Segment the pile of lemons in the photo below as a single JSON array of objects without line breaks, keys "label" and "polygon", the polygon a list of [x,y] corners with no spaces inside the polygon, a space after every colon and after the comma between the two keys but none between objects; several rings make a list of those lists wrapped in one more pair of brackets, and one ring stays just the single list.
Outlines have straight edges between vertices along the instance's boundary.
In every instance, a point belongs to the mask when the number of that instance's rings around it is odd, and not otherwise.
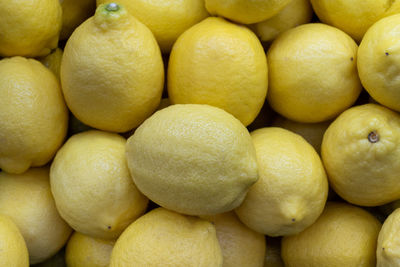
[{"label": "pile of lemons", "polygon": [[82,267],[181,267],[279,267],[383,267],[400,266],[400,82],[400,1],[372,0],[99,0],[0,0],[0,267],[55,266]]}]

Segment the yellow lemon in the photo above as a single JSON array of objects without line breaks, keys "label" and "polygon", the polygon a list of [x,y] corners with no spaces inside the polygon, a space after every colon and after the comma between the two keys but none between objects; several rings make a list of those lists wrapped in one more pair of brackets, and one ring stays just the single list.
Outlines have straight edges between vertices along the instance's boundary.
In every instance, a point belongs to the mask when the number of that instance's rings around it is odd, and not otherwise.
[{"label": "yellow lemon", "polygon": [[327,199],[328,185],[326,174],[320,158],[312,146],[305,141],[302,137],[285,129],[274,127],[255,130],[251,135],[256,151],[260,178],[250,189],[244,201],[236,210],[240,220],[250,228],[258,232],[271,236],[293,235],[302,231],[316,221],[322,212]]},{"label": "yellow lemon", "polygon": [[381,104],[400,112],[400,94],[399,90],[400,82],[397,77],[400,70],[400,33],[400,14],[384,18],[374,24],[366,33],[360,45],[358,52],[358,70],[361,81],[364,87],[372,97],[375,100]]},{"label": "yellow lemon", "polygon": [[127,156],[128,166],[135,182],[140,191],[156,203],[165,208],[190,215],[207,215],[225,212],[236,208],[243,200],[249,188],[258,178],[258,171],[255,152],[250,135],[245,127],[231,115],[221,109],[207,105],[187,104],[180,104],[167,107],[157,112],[143,123],[127,141]]},{"label": "yellow lemon", "polygon": [[62,143],[67,131],[68,112],[64,102],[61,90],[58,82],[55,76],[49,70],[36,60],[19,57],[1,59],[0,65],[0,168],[10,173],[23,173],[31,166],[41,166],[50,161]]},{"label": "yellow lemon", "polygon": [[71,225],[73,229],[83,234],[102,239],[116,239],[127,226],[144,212],[147,206],[148,199],[139,192],[133,182],[126,163],[125,150],[126,139],[117,134],[91,130],[70,137],[64,145],[57,153],[51,166],[50,177],[51,186],[57,207],[62,217]]},{"label": "yellow lemon", "polygon": [[117,241],[112,252],[111,258],[110,267],[145,267],[149,266],[156,267],[223,267],[222,263],[223,259],[220,246],[217,239],[215,227],[210,222],[194,217],[182,215],[162,208],[157,208],[144,215],[134,222],[126,229]]},{"label": "yellow lemon", "polygon": [[267,249],[265,257],[264,266],[262,267],[284,267],[284,265],[283,261],[281,257],[281,238],[278,238],[266,237],[267,243]]},{"label": "yellow lemon", "polygon": [[64,40],[69,38],[73,31],[83,22],[88,18],[93,15],[96,7],[96,0],[59,0],[61,4],[62,10],[62,26],[60,34],[60,40]]},{"label": "yellow lemon", "polygon": [[215,227],[218,240],[221,247],[223,258],[223,267],[241,267],[246,266],[259,267],[263,267],[266,249],[265,236],[250,229],[240,222],[235,213],[231,211],[226,213],[210,216],[201,217],[212,222]]},{"label": "yellow lemon", "polygon": [[318,153],[320,153],[323,136],[325,132],[330,125],[331,121],[327,121],[318,123],[302,123],[290,120],[280,116],[273,121],[273,126],[283,128],[289,130],[302,136],[306,141],[310,143]]},{"label": "yellow lemon", "polygon": [[47,68],[51,70],[58,79],[59,81],[60,79],[60,70],[63,53],[62,49],[58,48],[56,48],[52,53],[44,57],[38,59],[47,67]]},{"label": "yellow lemon", "polygon": [[28,252],[25,241],[18,228],[12,220],[6,216],[0,214],[0,267],[11,267],[9,266],[18,267],[29,267],[29,257]]},{"label": "yellow lemon", "polygon": [[282,257],[286,267],[344,267],[375,267],[376,259],[375,255],[377,239],[381,226],[380,222],[372,215],[360,208],[348,204],[342,203],[329,202],[324,211],[317,221],[311,226],[302,232],[296,235],[284,237],[282,241]]},{"label": "yellow lemon", "polygon": [[62,12],[59,0],[11,0],[1,0],[0,3],[0,56],[8,57],[15,56],[25,56],[30,57],[43,56],[49,54],[51,50],[57,47],[59,34],[61,28]]},{"label": "yellow lemon", "polygon": [[389,215],[385,221],[378,236],[378,240],[376,253],[377,257],[377,267],[392,267],[399,266],[400,258],[400,240],[399,236],[400,230],[400,209],[396,209],[393,213]]},{"label": "yellow lemon", "polygon": [[265,20],[274,16],[288,4],[291,0],[205,0],[207,10],[211,14],[225,17],[236,22],[247,24],[256,23]]},{"label": "yellow lemon", "polygon": [[269,42],[273,40],[281,33],[296,26],[310,22],[312,18],[313,12],[311,5],[309,0],[291,0],[289,4],[284,7],[281,11],[272,17],[264,21],[251,25],[251,27],[263,42]]},{"label": "yellow lemon", "polygon": [[19,228],[28,248],[30,263],[33,264],[41,262],[49,258],[58,252],[64,245],[67,241],[72,230],[68,225],[60,216],[56,208],[52,194],[50,190],[49,177],[49,171],[47,167],[45,168],[33,168],[22,174],[9,174],[4,172],[0,172],[0,213],[9,216]]},{"label": "yellow lemon", "polygon": [[114,246],[115,241],[111,240],[106,240],[93,238],[82,234],[77,232],[74,232],[67,244],[65,257],[66,261],[68,267],[108,267],[109,265],[112,250]]},{"label": "yellow lemon", "polygon": [[400,198],[400,185],[398,181],[398,174],[400,170],[400,148],[400,115],[384,107],[374,104],[367,104],[348,109],[339,116],[329,127],[325,133],[322,144],[322,158],[332,187],[342,198],[351,203],[364,206],[376,206],[385,204]]},{"label": "yellow lemon", "polygon": [[161,98],[164,80],[164,70],[160,50],[150,30],[126,11],[121,5],[110,3],[98,7],[94,16],[87,20],[77,28],[68,40],[65,48],[61,66],[61,80],[63,92],[68,106],[73,114],[81,121],[89,126],[103,130],[117,132],[124,132],[136,127],[156,110]]},{"label": "yellow lemon", "polygon": [[260,111],[266,97],[268,85],[268,76],[266,56],[262,46],[256,35],[247,28],[243,26],[236,25],[221,18],[212,17],[206,19],[192,27],[179,37],[172,50],[168,67],[168,94],[171,102],[175,104],[207,104],[221,108],[235,116],[246,126],[252,122]]},{"label": "yellow lemon", "polygon": [[[169,53],[176,39],[186,30],[195,24],[199,22],[208,16],[205,6],[204,0],[179,0],[181,1],[171,0],[156,1],[150,0],[119,0],[118,2],[127,8],[128,12],[138,19],[150,29],[154,35],[163,53]],[[113,1],[110,0],[97,0],[97,4],[109,3]]]},{"label": "yellow lemon", "polygon": [[289,30],[281,34],[272,44],[268,52],[269,82],[268,100],[272,108],[283,116],[295,121],[313,123],[332,119],[348,108],[355,102],[361,91],[361,84],[358,77],[356,64],[357,44],[346,34],[338,29],[319,23],[305,24]]},{"label": "yellow lemon", "polygon": [[344,0],[311,0],[313,8],[319,19],[324,23],[331,25],[344,31],[357,41],[361,41],[368,28],[381,18],[400,12],[400,2],[393,0],[350,0],[352,1]]}]

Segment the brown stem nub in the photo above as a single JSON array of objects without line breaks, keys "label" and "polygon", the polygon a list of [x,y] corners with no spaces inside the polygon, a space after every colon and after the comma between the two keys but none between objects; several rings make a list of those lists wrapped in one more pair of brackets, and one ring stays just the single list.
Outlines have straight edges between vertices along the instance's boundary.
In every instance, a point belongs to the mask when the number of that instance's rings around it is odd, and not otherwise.
[{"label": "brown stem nub", "polygon": [[377,143],[379,140],[379,134],[375,131],[373,131],[369,133],[368,138],[369,142],[373,143]]}]

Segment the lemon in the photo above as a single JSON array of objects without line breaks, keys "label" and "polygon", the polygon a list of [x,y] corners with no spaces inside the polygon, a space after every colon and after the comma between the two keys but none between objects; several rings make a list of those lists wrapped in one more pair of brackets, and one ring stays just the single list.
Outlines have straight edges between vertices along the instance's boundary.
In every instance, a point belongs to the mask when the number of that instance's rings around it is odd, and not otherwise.
[{"label": "lemon", "polygon": [[400,14],[396,14],[382,19],[375,23],[366,33],[360,45],[358,53],[358,70],[361,81],[364,87],[373,98],[379,103],[400,112],[400,93],[398,89],[400,85],[397,75],[400,69],[399,65],[400,61],[399,57],[400,51]]},{"label": "lemon", "polygon": [[400,232],[399,222],[400,220],[400,209],[396,209],[385,221],[383,225],[379,234],[376,253],[377,257],[377,267],[392,267],[399,266],[400,258],[400,238],[398,237]]},{"label": "lemon", "polygon": [[355,102],[361,91],[361,85],[358,77],[356,65],[357,44],[346,34],[338,29],[319,23],[313,23],[299,26],[282,33],[272,44],[268,52],[269,82],[268,100],[272,108],[283,116],[295,121],[310,123],[320,122],[332,119],[348,108]]},{"label": "lemon", "polygon": [[400,2],[393,0],[354,0],[350,1],[346,0],[311,0],[312,5],[315,12],[320,20],[325,23],[340,29],[347,33],[358,42],[363,38],[363,36],[370,26],[383,17],[400,12]]},{"label": "lemon", "polygon": [[111,240],[107,240],[97,239],[81,234],[77,232],[74,232],[67,244],[65,257],[66,261],[68,267],[108,267],[110,260],[111,254],[115,241]]},{"label": "lemon", "polygon": [[1,59],[0,64],[0,156],[0,168],[9,173],[23,173],[31,166],[41,166],[50,161],[62,143],[66,134],[68,115],[59,84],[55,76],[49,70],[36,60],[19,57]]},{"label": "lemon", "polygon": [[288,4],[291,0],[205,0],[207,10],[211,14],[225,17],[236,22],[247,24],[256,23],[265,20],[274,16]]},{"label": "lemon", "polygon": [[121,5],[112,3],[105,5],[100,5],[97,9],[95,15],[87,20],[76,29],[67,42],[61,64],[61,80],[63,92],[68,106],[73,114],[81,121],[89,126],[103,130],[117,132],[124,132],[136,127],[156,110],[161,98],[164,80],[164,70],[160,50],[150,30],[126,11]]},{"label": "lemon", "polygon": [[56,77],[60,80],[60,69],[63,53],[62,49],[58,48],[57,48],[48,55],[39,59],[47,68],[51,70]]},{"label": "lemon", "polygon": [[284,265],[283,261],[281,257],[281,238],[276,238],[266,237],[267,243],[267,249],[265,257],[264,266],[265,267],[284,267]]},{"label": "lemon", "polygon": [[0,267],[11,267],[9,266],[17,267],[29,267],[29,257],[28,252],[25,241],[20,232],[18,228],[12,220],[6,216],[0,214]]},{"label": "lemon", "polygon": [[78,26],[88,18],[93,15],[96,7],[96,0],[59,0],[61,4],[62,10],[62,26],[60,34],[60,39],[63,40],[67,39]]},{"label": "lemon", "polygon": [[51,50],[57,47],[59,34],[61,28],[62,12],[59,0],[20,0],[16,1],[2,0],[0,2],[0,56],[8,57],[15,56],[25,56],[30,57],[43,56],[49,54]]},{"label": "lemon", "polygon": [[206,105],[190,104],[176,104],[158,111],[143,123],[127,141],[127,155],[128,167],[139,190],[157,204],[168,209],[191,215],[209,215],[225,212],[236,208],[243,200],[249,188],[258,178],[258,171],[255,152],[250,135],[244,126],[230,114],[218,108]]},{"label": "lemon", "polygon": [[268,85],[268,73],[266,56],[262,46],[256,35],[247,28],[243,26],[236,25],[221,18],[212,17],[206,19],[192,27],[179,37],[172,50],[168,66],[168,93],[171,103],[178,104],[207,104],[221,108],[235,116],[246,126],[252,122],[260,111],[266,97]]},{"label": "lemon", "polygon": [[[195,24],[199,22],[208,16],[205,6],[204,0],[181,0],[179,1],[173,0],[153,1],[151,0],[119,0],[118,2],[127,8],[128,12],[138,19],[150,29],[154,35],[163,53],[169,53],[176,39],[186,30]],[[97,4],[110,3],[112,0],[97,0]]]},{"label": "lemon", "polygon": [[194,217],[182,215],[162,208],[157,208],[142,216],[128,227],[123,233],[117,241],[112,252],[111,258],[110,267],[143,267],[147,266],[158,267],[222,267],[223,260],[220,246],[217,239],[215,227],[210,222]]},{"label": "lemon", "polygon": [[147,206],[148,199],[139,192],[133,182],[126,163],[125,150],[126,139],[117,134],[91,130],[70,137],[57,153],[51,166],[50,177],[51,186],[57,207],[62,217],[71,225],[73,229],[83,234],[102,239],[116,239],[127,226],[144,212]]},{"label": "lemon", "polygon": [[19,228],[28,248],[30,263],[33,264],[41,262],[51,257],[63,247],[67,240],[72,230],[60,216],[57,210],[50,190],[49,177],[49,171],[47,167],[41,168],[32,168],[22,174],[9,174],[5,172],[0,172],[0,213],[9,216]]},{"label": "lemon", "polygon": [[328,185],[326,174],[320,158],[312,146],[305,141],[302,137],[285,129],[274,127],[258,129],[250,134],[256,150],[260,178],[250,189],[244,201],[236,210],[240,220],[250,228],[258,232],[271,236],[293,235],[302,231],[316,221],[322,212],[327,199]]},{"label": "lemon", "polygon": [[311,226],[299,234],[291,236],[284,237],[282,241],[282,257],[286,267],[301,267],[305,266],[310,267],[339,267],[343,266],[350,267],[375,267],[376,259],[375,252],[377,239],[381,226],[380,222],[373,216],[363,209],[348,204],[342,203],[328,202],[324,211],[317,221]]},{"label": "lemon", "polygon": [[296,26],[310,22],[312,18],[313,12],[311,5],[309,0],[291,0],[289,4],[284,7],[281,11],[272,17],[264,21],[251,25],[251,27],[263,42],[269,42],[273,40],[281,33]]},{"label": "lemon", "polygon": [[331,121],[326,121],[318,123],[302,123],[290,120],[280,116],[273,121],[273,126],[283,128],[289,130],[302,136],[305,140],[311,144],[318,153],[320,153],[323,136],[325,132],[330,125]]},{"label": "lemon", "polygon": [[374,104],[366,104],[351,108],[342,113],[329,127],[325,133],[322,144],[322,158],[332,187],[342,198],[351,203],[364,206],[376,206],[385,204],[400,198],[400,185],[398,181],[398,174],[400,170],[400,164],[398,160],[400,156],[400,115],[384,107]]},{"label": "lemon", "polygon": [[223,258],[223,267],[240,267],[244,266],[263,267],[266,249],[265,237],[261,234],[257,233],[250,229],[240,222],[240,221],[233,211],[225,213],[211,216],[207,216],[201,217],[212,222],[215,227],[218,240],[221,247]]}]

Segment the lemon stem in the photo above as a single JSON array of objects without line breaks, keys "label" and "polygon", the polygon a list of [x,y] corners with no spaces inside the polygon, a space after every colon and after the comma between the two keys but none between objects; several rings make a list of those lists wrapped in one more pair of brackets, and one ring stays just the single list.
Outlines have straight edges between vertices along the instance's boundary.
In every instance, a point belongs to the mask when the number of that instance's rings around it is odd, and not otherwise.
[{"label": "lemon stem", "polygon": [[373,131],[369,133],[368,138],[369,142],[374,143],[378,142],[379,140],[379,134],[375,131]]},{"label": "lemon stem", "polygon": [[110,12],[118,11],[120,8],[118,4],[114,3],[110,3],[106,6],[106,10]]}]

